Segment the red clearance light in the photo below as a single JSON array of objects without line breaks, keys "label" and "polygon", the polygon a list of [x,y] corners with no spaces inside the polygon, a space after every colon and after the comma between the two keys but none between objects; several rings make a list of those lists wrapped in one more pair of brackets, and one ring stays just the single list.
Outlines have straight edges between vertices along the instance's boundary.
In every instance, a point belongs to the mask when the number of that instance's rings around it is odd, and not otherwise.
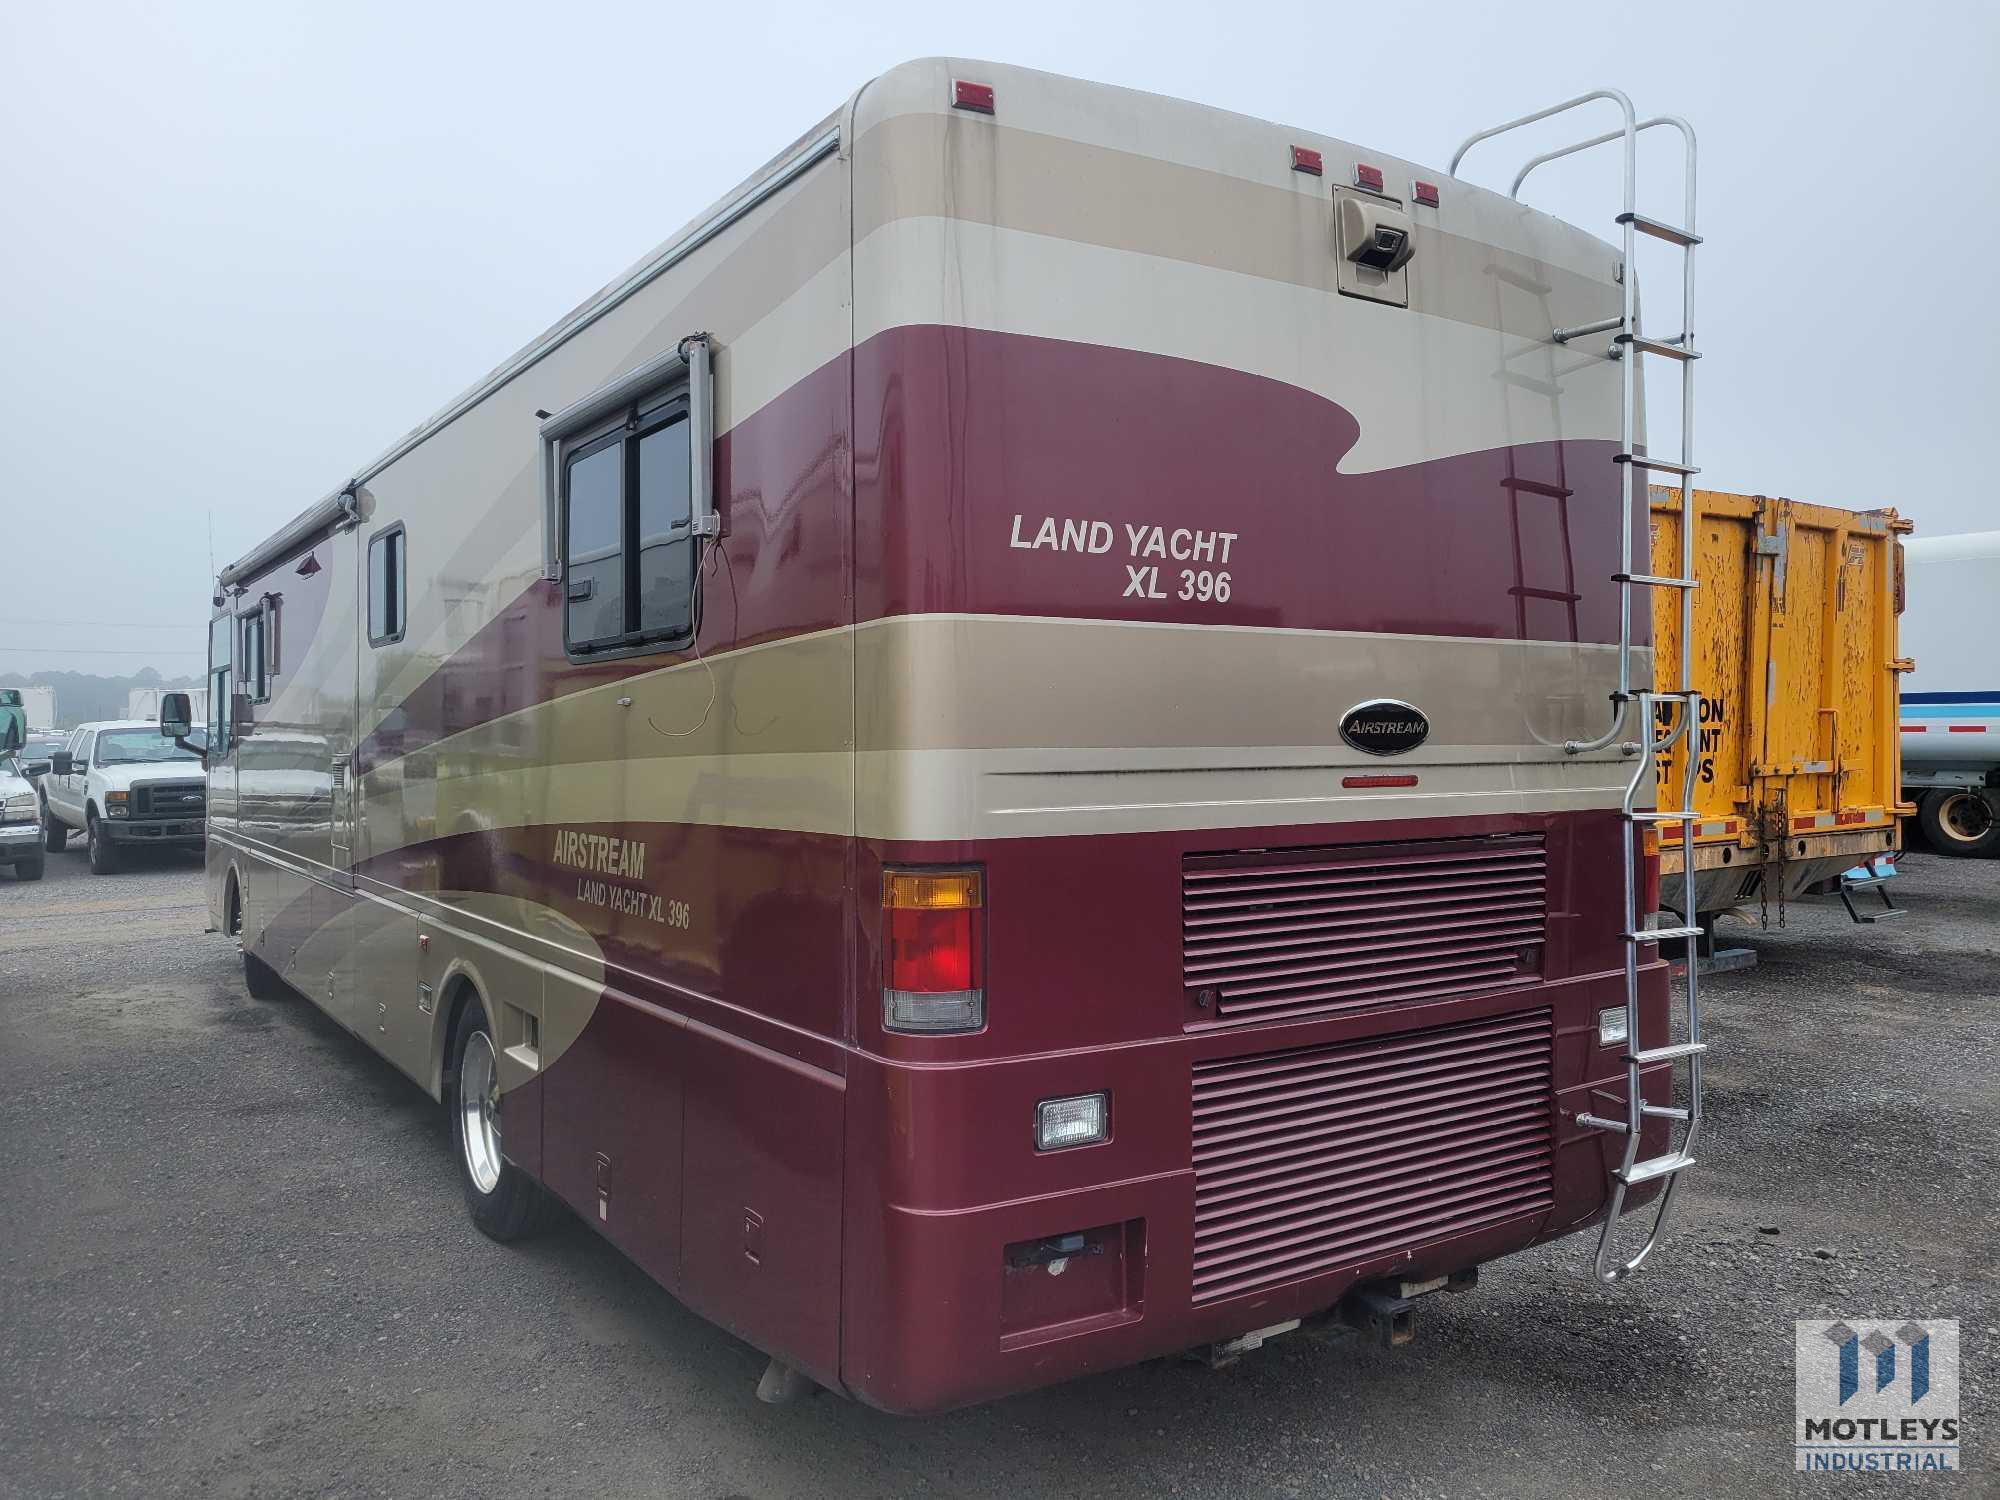
[{"label": "red clearance light", "polygon": [[1955,733],[1984,733],[1984,726],[1977,724],[1960,725],[1956,724],[1948,726],[1948,732]]},{"label": "red clearance light", "polygon": [[1323,157],[1320,151],[1295,145],[1291,147],[1292,170],[1316,176],[1323,175]]},{"label": "red clearance light", "polygon": [[1364,164],[1357,164],[1355,168],[1355,185],[1360,188],[1380,193],[1384,188],[1384,176],[1379,168]]},{"label": "red clearance light", "polygon": [[994,88],[990,85],[954,79],[953,90],[953,108],[988,114],[994,114],[995,103]]},{"label": "red clearance light", "polygon": [[1440,190],[1436,184],[1420,180],[1413,180],[1411,189],[1412,197],[1417,203],[1434,207],[1438,206],[1440,201]]},{"label": "red clearance light", "polygon": [[1418,777],[1413,774],[1363,774],[1343,776],[1342,788],[1409,787],[1418,785]]},{"label": "red clearance light", "polygon": [[885,1029],[898,1032],[933,1033],[975,1031],[983,1025],[983,874],[977,869],[909,870],[885,869],[882,876],[884,977],[883,1014]]}]

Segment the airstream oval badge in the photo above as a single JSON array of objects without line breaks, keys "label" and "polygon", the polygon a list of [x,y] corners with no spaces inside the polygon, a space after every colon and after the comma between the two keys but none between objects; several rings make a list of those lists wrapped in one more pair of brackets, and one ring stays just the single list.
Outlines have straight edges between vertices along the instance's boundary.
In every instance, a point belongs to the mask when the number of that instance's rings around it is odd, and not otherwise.
[{"label": "airstream oval badge", "polygon": [[1347,710],[1340,720],[1339,731],[1343,740],[1352,747],[1370,755],[1385,756],[1405,753],[1422,745],[1428,737],[1430,726],[1426,716],[1414,706],[1397,700],[1378,699],[1361,703]]}]

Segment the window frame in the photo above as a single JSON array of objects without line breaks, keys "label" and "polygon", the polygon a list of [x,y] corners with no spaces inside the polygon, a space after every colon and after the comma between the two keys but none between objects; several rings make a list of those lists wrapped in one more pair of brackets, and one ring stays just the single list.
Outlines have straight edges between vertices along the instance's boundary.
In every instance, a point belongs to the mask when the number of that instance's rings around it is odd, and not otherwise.
[{"label": "window frame", "polygon": [[691,491],[687,522],[673,526],[675,544],[684,541],[690,546],[689,625],[680,630],[633,628],[580,642],[570,634],[569,557],[570,474],[581,460],[614,448],[618,451],[620,480],[618,527],[622,601],[627,620],[639,618],[643,610],[639,522],[642,500],[639,485],[640,445],[645,439],[678,423],[686,423],[691,467],[695,440],[691,396],[684,384],[671,383],[639,396],[608,420],[602,420],[560,440],[558,457],[559,493],[557,545],[560,569],[558,589],[566,657],[573,661],[597,661],[638,654],[687,648],[698,634],[700,618],[698,578],[702,539]]},{"label": "window frame", "polygon": [[[363,624],[370,647],[375,648],[402,641],[406,635],[408,576],[406,524],[400,520],[379,528],[368,536],[363,552],[364,602]],[[393,602],[396,607],[392,630],[382,635],[373,632],[373,594],[375,575],[372,559],[376,544],[392,535],[401,539],[395,548],[395,575],[393,583]]]},{"label": "window frame", "polygon": [[[701,627],[703,544],[727,535],[715,505],[713,466],[714,443],[713,356],[711,336],[700,332],[682,339],[671,352],[651,358],[552,415],[540,412],[541,474],[544,526],[544,578],[553,584],[561,612],[565,657],[573,662],[595,662],[643,654],[686,650],[694,645]],[[635,480],[639,440],[673,421],[683,402],[688,435],[689,503],[687,538],[690,544],[689,627],[679,632],[632,630],[594,642],[575,643],[570,639],[568,587],[568,481],[570,464],[601,440],[618,433],[625,450],[621,473],[620,545],[627,579],[636,576],[639,558],[630,533],[638,508]],[[634,588],[627,618],[637,619],[643,604]]]}]

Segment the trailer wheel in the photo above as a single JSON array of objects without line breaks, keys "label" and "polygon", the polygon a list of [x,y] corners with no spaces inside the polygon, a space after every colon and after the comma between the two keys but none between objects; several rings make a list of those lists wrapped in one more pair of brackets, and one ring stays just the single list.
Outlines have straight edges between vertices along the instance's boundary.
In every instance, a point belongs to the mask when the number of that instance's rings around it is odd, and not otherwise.
[{"label": "trailer wheel", "polygon": [[96,815],[92,813],[88,816],[87,827],[90,866],[94,874],[102,876],[116,873],[121,865],[120,854],[113,842],[105,834]]},{"label": "trailer wheel", "polygon": [[1926,792],[1919,806],[1919,824],[1932,847],[1940,853],[1969,857],[2000,854],[2000,808],[1993,793],[1974,788],[1937,788]]},{"label": "trailer wheel", "polygon": [[64,851],[69,833],[68,826],[55,817],[49,810],[44,799],[43,810],[44,845],[47,852],[59,853]]},{"label": "trailer wheel", "polygon": [[547,1227],[561,1212],[556,1200],[527,1174],[504,1159],[501,1147],[501,1127],[496,1048],[482,1002],[473,994],[464,1005],[455,1024],[444,1090],[467,1208],[476,1226],[489,1237],[503,1243],[527,1237]]}]

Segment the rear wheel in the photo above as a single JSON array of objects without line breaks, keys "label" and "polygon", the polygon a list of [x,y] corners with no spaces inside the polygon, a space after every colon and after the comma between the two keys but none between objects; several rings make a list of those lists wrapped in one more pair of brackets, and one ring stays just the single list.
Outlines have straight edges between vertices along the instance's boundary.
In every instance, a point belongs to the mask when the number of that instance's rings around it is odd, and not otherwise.
[{"label": "rear wheel", "polygon": [[1932,847],[1942,853],[1963,856],[2000,855],[2000,807],[1993,792],[1975,788],[1937,788],[1926,793],[1920,803],[1919,822]]},{"label": "rear wheel", "polygon": [[43,878],[45,870],[45,854],[39,851],[29,860],[23,860],[14,865],[15,876],[18,880],[35,881]]},{"label": "rear wheel", "polygon": [[90,863],[93,873],[100,875],[109,875],[117,872],[122,863],[119,850],[106,835],[95,813],[88,815],[87,824]]},{"label": "rear wheel", "polygon": [[68,838],[69,828],[51,813],[44,801],[42,818],[43,824],[45,851],[59,853],[64,851]]},{"label": "rear wheel", "polygon": [[501,1243],[525,1237],[546,1227],[560,1212],[555,1200],[528,1175],[504,1159],[501,1146],[501,1098],[498,1085],[496,1048],[483,1006],[475,996],[463,1009],[454,1028],[445,1096],[456,1144],[463,1191],[469,1212],[478,1229]]}]

